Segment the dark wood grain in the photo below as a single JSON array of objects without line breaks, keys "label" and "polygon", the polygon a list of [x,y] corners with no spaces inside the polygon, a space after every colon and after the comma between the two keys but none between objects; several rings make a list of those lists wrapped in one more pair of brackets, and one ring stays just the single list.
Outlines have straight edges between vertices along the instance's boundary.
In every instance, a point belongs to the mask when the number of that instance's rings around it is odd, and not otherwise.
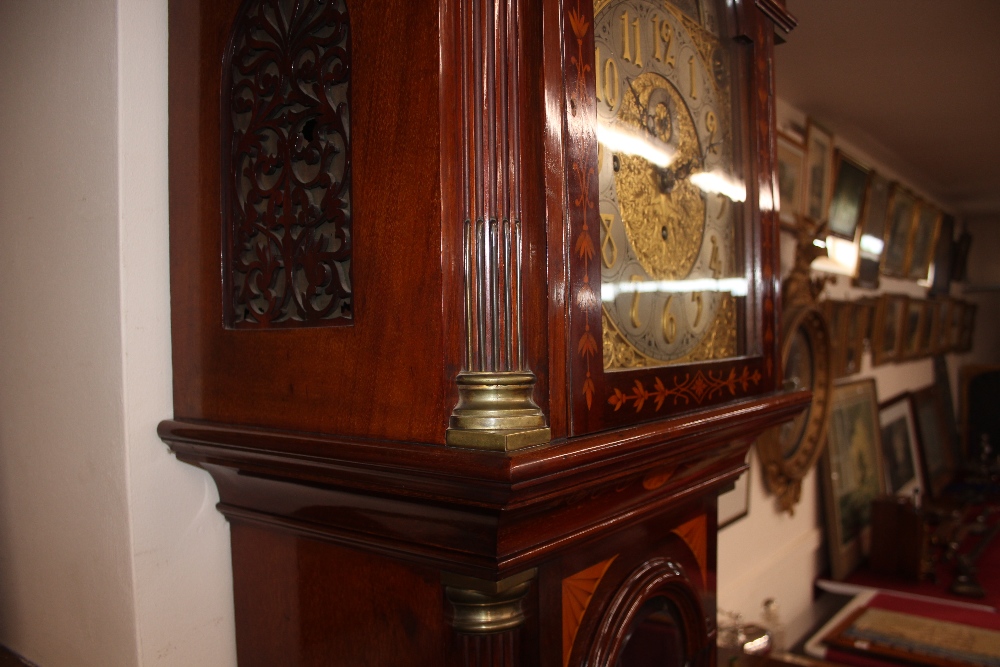
[{"label": "dark wood grain", "polygon": [[[584,293],[600,285],[599,269],[582,249],[599,239],[595,202],[593,106],[593,9],[591,0],[442,0],[431,2],[349,0],[351,64],[351,325],[338,327],[232,330],[224,326],[223,120],[224,65],[234,17],[245,0],[170,0],[171,307],[174,360],[174,415],[158,431],[180,460],[209,470],[220,491],[219,509],[231,521],[238,652],[240,665],[561,665],[619,651],[616,637],[634,607],[659,590],[681,606],[693,664],[711,663],[715,628],[716,496],[746,470],[745,455],[758,433],[799,413],[811,396],[777,391],[777,217],[756,203],[773,200],[773,30],[793,23],[776,0],[739,4],[735,17],[746,84],[740,95],[745,143],[741,163],[748,189],[745,222],[754,291],[746,312],[756,336],[748,356],[681,369],[603,372],[600,303]],[[446,447],[445,432],[458,395],[454,379],[488,348],[497,350],[495,367],[524,365],[536,375],[534,400],[550,421],[552,442],[509,453]],[[465,302],[465,222],[479,218],[520,219],[523,232],[523,334],[511,339],[511,352],[493,329],[469,346]],[[442,575],[474,577],[486,585],[538,569],[524,603],[527,621],[501,638],[459,634],[450,627]],[[563,645],[562,588],[566,578],[605,560],[614,560],[595,589],[572,642]],[[683,572],[659,588],[641,583],[657,562]],[[508,328],[514,316],[492,306],[484,312]],[[517,287],[514,277],[500,279],[497,290]],[[657,378],[673,390],[656,396]]]}]

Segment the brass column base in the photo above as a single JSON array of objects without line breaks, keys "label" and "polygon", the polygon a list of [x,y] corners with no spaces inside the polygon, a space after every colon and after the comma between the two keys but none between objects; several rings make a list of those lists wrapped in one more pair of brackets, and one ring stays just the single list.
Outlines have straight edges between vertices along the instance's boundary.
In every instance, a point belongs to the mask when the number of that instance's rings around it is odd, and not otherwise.
[{"label": "brass column base", "polygon": [[489,634],[513,630],[525,622],[523,600],[530,589],[532,580],[537,572],[534,568],[497,582],[493,582],[444,573],[442,578],[447,598],[451,605],[449,620],[452,626],[457,632],[465,634]]},{"label": "brass column base", "polygon": [[459,392],[459,401],[452,414],[445,440],[449,445],[498,451],[508,451],[548,442],[551,437],[544,414],[531,398],[536,378],[530,371],[509,371],[505,372],[464,372],[458,375],[456,382]]}]

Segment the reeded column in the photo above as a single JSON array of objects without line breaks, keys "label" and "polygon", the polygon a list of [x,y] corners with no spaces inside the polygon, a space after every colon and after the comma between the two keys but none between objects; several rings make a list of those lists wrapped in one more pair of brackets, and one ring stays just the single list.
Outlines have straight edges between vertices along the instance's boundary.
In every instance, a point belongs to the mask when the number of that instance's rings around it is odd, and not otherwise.
[{"label": "reeded column", "polygon": [[549,441],[550,435],[544,414],[531,398],[536,379],[524,360],[521,203],[521,138],[519,128],[519,49],[518,20],[520,0],[455,0],[460,24],[461,93],[460,100],[462,163],[462,202],[464,214],[463,261],[465,291],[466,358],[463,371],[457,377],[459,401],[452,413],[446,441],[452,445],[506,451]]},{"label": "reeded column", "polygon": [[523,601],[537,572],[532,569],[499,582],[493,582],[444,573],[443,582],[450,607],[448,618],[452,626],[462,637],[465,667],[514,667],[517,663],[517,642],[520,628],[525,620]]}]

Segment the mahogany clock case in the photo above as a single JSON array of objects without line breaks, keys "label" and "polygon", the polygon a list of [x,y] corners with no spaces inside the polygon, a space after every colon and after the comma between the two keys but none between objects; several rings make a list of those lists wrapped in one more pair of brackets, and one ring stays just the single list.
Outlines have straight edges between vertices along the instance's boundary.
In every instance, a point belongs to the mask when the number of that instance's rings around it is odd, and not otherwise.
[{"label": "mahogany clock case", "polygon": [[[336,106],[349,121],[337,186],[350,209],[334,207],[339,242],[316,252],[343,269],[330,323],[287,323],[288,313],[249,322],[230,299],[248,279],[232,267],[266,260],[227,217],[245,155],[231,152],[226,84],[242,76],[233,19],[248,8],[276,8],[283,0],[171,0],[169,16],[171,293],[175,415],[158,430],[180,459],[210,471],[220,491],[220,509],[231,523],[240,664],[328,664],[330,651],[358,650],[369,664],[482,664],[465,650],[512,652],[517,632],[523,664],[565,665],[569,655],[615,657],[622,646],[607,644],[644,604],[664,590],[700,651],[713,642],[715,497],[744,471],[747,450],[760,432],[801,412],[810,394],[778,392],[777,212],[757,208],[771,193],[775,160],[772,55],[775,25],[788,31],[795,23],[776,0],[732,4],[741,57],[747,197],[746,271],[754,289],[743,316],[757,338],[748,354],[719,363],[689,364],[661,373],[664,399],[636,400],[657,386],[649,371],[613,376],[603,371],[599,312],[581,297],[590,277],[579,250],[600,243],[598,220],[579,211],[578,166],[597,159],[593,131],[581,112],[595,79],[580,68],[593,57],[593,5],[551,0],[405,2],[401,0],[347,0],[349,35],[333,47],[350,72],[349,89]],[[455,379],[489,346],[499,350],[496,366],[520,366],[534,373],[532,398],[547,422],[549,442],[505,453],[445,446],[450,419],[460,395]],[[520,319],[509,353],[494,336],[475,337],[478,321],[468,318],[466,220],[511,218],[519,264],[518,301],[500,319]],[[456,633],[441,574],[491,584],[528,576],[522,629],[482,635]],[[615,556],[567,645],[567,619],[554,616],[568,579]],[[273,129],[291,144],[327,131],[305,125],[282,129],[280,113]],[[387,619],[405,652],[389,656],[376,619]],[[632,398],[618,410],[610,400],[623,377]],[[358,634],[352,649],[331,626],[340,622]],[[326,3],[303,1],[294,6],[326,11]],[[254,168],[271,175],[275,164],[263,158]],[[324,227],[300,238],[314,241],[329,232]],[[595,345],[580,345],[589,323]]]}]

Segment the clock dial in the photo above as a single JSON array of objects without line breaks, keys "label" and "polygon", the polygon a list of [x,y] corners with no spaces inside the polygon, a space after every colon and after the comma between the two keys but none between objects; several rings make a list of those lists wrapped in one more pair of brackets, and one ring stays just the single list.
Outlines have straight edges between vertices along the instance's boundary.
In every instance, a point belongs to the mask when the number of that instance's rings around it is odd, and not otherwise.
[{"label": "clock dial", "polygon": [[729,358],[738,355],[737,301],[745,296],[747,287],[738,251],[742,243],[740,225],[745,188],[736,177],[730,59],[718,32],[718,18],[706,9],[682,11],[659,0],[598,0],[595,4],[595,61],[599,151],[598,162],[601,227],[601,264],[605,368],[617,369]]}]

